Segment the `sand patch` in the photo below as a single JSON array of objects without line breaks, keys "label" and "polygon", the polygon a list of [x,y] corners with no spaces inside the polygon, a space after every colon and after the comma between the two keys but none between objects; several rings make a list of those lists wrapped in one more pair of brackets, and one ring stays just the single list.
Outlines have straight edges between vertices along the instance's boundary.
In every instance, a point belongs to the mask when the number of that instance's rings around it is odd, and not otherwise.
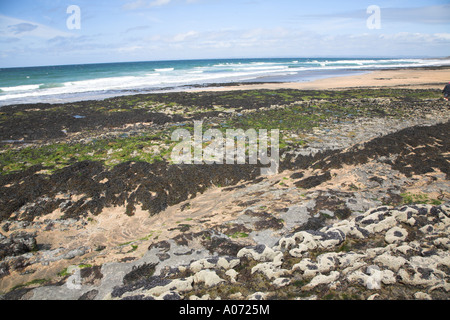
[{"label": "sand patch", "polygon": [[360,88],[388,88],[421,89],[442,89],[450,78],[450,69],[446,68],[440,69],[404,69],[375,71],[366,74],[331,78],[321,79],[309,82],[274,83],[256,84],[220,87],[206,88],[189,90],[193,92],[208,91],[252,90],[256,90],[265,89],[269,90],[286,89],[311,90],[322,90]]}]

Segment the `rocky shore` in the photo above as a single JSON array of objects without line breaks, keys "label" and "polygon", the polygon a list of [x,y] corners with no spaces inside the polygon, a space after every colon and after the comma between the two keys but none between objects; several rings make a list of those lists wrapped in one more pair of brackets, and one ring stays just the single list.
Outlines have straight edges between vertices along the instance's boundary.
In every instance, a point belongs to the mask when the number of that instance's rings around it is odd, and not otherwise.
[{"label": "rocky shore", "polygon": [[[231,93],[185,93],[137,96],[67,105],[10,106],[1,109],[0,135],[3,174],[0,178],[0,299],[154,299],[158,300],[193,299],[449,299],[450,145],[450,107],[434,90],[375,90],[364,94],[357,90],[338,92],[280,90]],[[174,165],[167,162],[168,138],[173,127],[186,126],[199,118],[209,125],[267,128],[278,126],[282,129],[282,152],[279,174],[261,177],[258,165]]]}]

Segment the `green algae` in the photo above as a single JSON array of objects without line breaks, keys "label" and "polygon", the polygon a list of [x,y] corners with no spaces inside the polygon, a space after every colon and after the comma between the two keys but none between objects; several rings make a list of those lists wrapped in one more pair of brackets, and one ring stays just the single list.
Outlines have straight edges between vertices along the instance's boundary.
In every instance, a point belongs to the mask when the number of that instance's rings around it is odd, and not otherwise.
[{"label": "green algae", "polygon": [[[394,101],[412,102],[440,98],[440,90],[409,90],[393,89],[326,91],[312,90],[285,90],[258,90],[203,93],[190,93],[186,92],[162,94],[128,96],[84,103],[73,103],[62,105],[38,105],[31,109],[4,108],[0,114],[0,125],[9,121],[18,121],[30,118],[38,114],[42,117],[50,117],[54,114],[63,115],[83,114],[83,110],[106,116],[113,114],[131,114],[136,111],[155,112],[171,110],[172,114],[185,115],[197,115],[204,120],[203,131],[213,128],[219,129],[224,134],[228,128],[241,129],[279,129],[281,134],[279,143],[281,150],[294,146],[300,146],[307,143],[300,138],[292,139],[289,134],[294,133],[298,135],[313,128],[328,124],[348,121],[360,117],[403,117],[408,115],[401,104],[383,106],[369,101],[376,98],[388,98]],[[82,143],[62,142],[30,147],[14,148],[10,145],[3,145],[0,149],[0,170],[2,175],[25,170],[32,166],[41,165],[44,173],[51,173],[76,162],[86,160],[99,161],[110,167],[128,161],[142,161],[152,163],[158,161],[168,161],[173,147],[177,143],[170,140],[171,132],[181,126],[173,125],[171,127],[150,132],[142,132],[136,136],[125,134],[116,138],[102,139],[88,139]],[[202,113],[211,111],[222,112],[220,124],[210,124],[212,120],[203,118]],[[181,127],[193,133],[193,119],[182,123]],[[345,103],[349,99],[360,99],[358,103]],[[87,133],[92,129],[82,127],[81,130]],[[277,109],[265,108],[273,105],[279,105]],[[245,109],[250,112],[239,113]]]}]

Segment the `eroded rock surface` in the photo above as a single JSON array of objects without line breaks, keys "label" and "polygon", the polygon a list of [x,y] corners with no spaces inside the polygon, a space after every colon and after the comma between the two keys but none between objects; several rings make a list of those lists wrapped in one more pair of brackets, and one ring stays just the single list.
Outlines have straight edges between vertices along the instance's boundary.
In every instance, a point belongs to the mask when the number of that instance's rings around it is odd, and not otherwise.
[{"label": "eroded rock surface", "polygon": [[79,162],[48,175],[40,173],[41,167],[32,167],[23,172],[1,176],[0,273],[2,299],[331,299],[449,299],[450,244],[449,121],[424,119],[405,124],[397,121],[383,121],[383,135],[376,135],[382,124],[372,119],[351,127],[353,139],[338,139],[340,127],[348,137],[349,123],[316,130],[322,138],[330,134],[330,141],[315,143],[283,153],[279,175],[259,177],[259,167],[246,165],[190,166],[173,166],[166,163],[125,162],[110,169],[95,161]]}]

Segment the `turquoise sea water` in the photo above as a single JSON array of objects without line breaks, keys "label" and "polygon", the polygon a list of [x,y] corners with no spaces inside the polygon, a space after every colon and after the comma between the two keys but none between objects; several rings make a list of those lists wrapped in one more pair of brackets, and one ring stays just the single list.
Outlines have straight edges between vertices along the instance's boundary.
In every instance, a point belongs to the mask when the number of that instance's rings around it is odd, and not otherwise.
[{"label": "turquoise sea water", "polygon": [[323,77],[349,74],[384,68],[432,66],[450,64],[450,60],[414,59],[354,59],[336,58],[332,59],[320,58],[291,58],[275,59],[227,59],[138,62],[72,65],[17,68],[0,68],[0,105],[23,103],[50,102],[60,102],[104,98],[110,96],[146,92],[156,92],[181,89],[187,86],[220,83],[253,81],[258,82],[289,81],[308,81]]}]

